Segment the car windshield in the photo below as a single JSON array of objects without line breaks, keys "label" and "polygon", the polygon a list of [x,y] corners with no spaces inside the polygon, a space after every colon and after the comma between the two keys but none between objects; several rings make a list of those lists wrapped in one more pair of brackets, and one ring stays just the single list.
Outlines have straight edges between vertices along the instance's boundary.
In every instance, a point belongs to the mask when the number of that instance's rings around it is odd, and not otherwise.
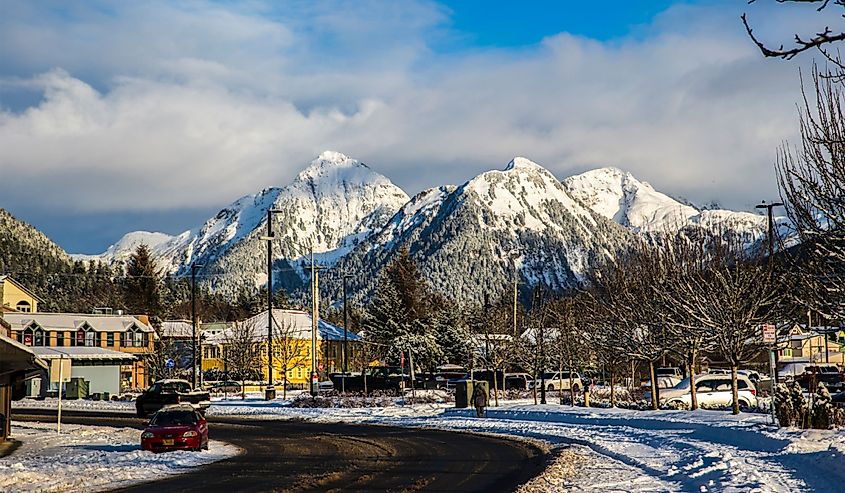
[{"label": "car windshield", "polygon": [[688,389],[690,386],[690,379],[691,378],[687,377],[674,386],[675,389]]},{"label": "car windshield", "polygon": [[194,425],[198,423],[196,412],[185,410],[183,411],[161,411],[155,414],[151,420],[150,424],[156,426],[192,425]]},{"label": "car windshield", "polygon": [[167,382],[162,385],[162,390],[166,392],[170,392],[189,393],[191,390],[190,385],[184,382]]},{"label": "car windshield", "polygon": [[678,371],[672,368],[659,368],[656,370],[656,374],[660,376],[671,376],[675,375],[679,372]]}]

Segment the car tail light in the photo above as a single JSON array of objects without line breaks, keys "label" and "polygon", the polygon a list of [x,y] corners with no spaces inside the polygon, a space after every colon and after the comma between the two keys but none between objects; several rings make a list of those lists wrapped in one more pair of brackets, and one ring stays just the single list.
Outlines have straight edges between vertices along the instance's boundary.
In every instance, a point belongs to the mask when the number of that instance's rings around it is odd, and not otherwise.
[{"label": "car tail light", "polygon": [[195,431],[187,431],[183,433],[182,436],[187,438],[188,437],[194,437],[198,436],[198,433]]},{"label": "car tail light", "polygon": [[142,432],[141,438],[144,439],[153,438],[154,436],[155,435],[151,432],[144,432],[143,434]]},{"label": "car tail light", "polygon": [[750,388],[750,393],[755,396],[756,396],[757,391],[755,391],[757,390],[752,388],[751,390]]}]

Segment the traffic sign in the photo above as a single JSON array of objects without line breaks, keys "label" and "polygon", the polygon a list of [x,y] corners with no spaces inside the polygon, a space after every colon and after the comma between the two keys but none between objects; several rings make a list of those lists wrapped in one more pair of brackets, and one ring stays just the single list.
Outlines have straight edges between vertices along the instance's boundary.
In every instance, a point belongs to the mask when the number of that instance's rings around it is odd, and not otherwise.
[{"label": "traffic sign", "polygon": [[762,327],[762,331],[763,343],[767,344],[776,342],[776,329],[775,325],[769,324],[764,324]]}]

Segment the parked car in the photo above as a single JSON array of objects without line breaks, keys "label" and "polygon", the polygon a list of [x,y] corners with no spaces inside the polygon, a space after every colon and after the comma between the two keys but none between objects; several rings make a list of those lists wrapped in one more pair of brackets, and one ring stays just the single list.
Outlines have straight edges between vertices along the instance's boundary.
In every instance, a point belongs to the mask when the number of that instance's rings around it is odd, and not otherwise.
[{"label": "parked car", "polygon": [[318,382],[318,391],[325,392],[331,391],[334,390],[334,385],[332,381],[330,380],[324,380]]},{"label": "parked car", "polygon": [[148,425],[141,434],[141,450],[160,452],[175,450],[190,450],[199,451],[208,449],[208,425],[206,420],[198,411],[188,404],[175,405],[163,407],[153,415]]},{"label": "parked car", "polygon": [[435,386],[438,388],[449,388],[449,382],[464,378],[467,376],[467,372],[464,367],[457,365],[443,365],[436,368],[434,376]]},{"label": "parked car", "polygon": [[344,388],[348,391],[363,391],[365,377],[367,391],[380,390],[393,390],[397,391],[404,387],[404,384],[410,383],[410,375],[406,374],[400,366],[374,366],[366,368],[365,374],[352,374],[334,373],[329,376],[335,388]]},{"label": "parked car", "polygon": [[836,365],[807,365],[801,374],[794,376],[794,380],[803,388],[809,390],[815,390],[818,383],[823,383],[829,389],[837,391],[840,390],[845,390],[845,375]]},{"label": "parked car", "polygon": [[165,406],[182,403],[189,404],[194,408],[203,412],[210,406],[210,394],[205,391],[193,390],[189,382],[185,380],[171,379],[165,379],[156,382],[135,399],[136,414],[140,417],[144,417],[161,409]]},{"label": "parked car", "polygon": [[570,390],[570,372],[572,375],[572,390],[578,392],[584,388],[584,384],[579,373],[566,371],[562,372],[545,372],[542,379],[538,378],[529,382],[529,388],[533,389],[535,386],[539,388],[545,379],[546,390],[550,391],[561,390]]},{"label": "parked car", "polygon": [[[722,406],[731,405],[733,401],[731,386],[731,376],[725,375],[708,373],[696,376],[696,393],[698,404],[702,406]],[[672,405],[683,405],[687,407],[691,405],[690,380],[688,376],[673,388],[661,390],[659,396],[661,404]],[[757,404],[756,389],[754,385],[746,375],[737,375],[738,397],[740,407],[750,407]],[[648,393],[645,398],[650,399]]]},{"label": "parked car", "polygon": [[504,388],[507,390],[513,389],[518,390],[524,390],[528,389],[529,382],[531,379],[529,374],[525,373],[505,373],[504,378]]},{"label": "parked car", "polygon": [[[684,378],[680,368],[674,367],[662,367],[655,369],[658,389],[666,389],[674,387]],[[643,379],[641,382],[641,387],[648,390],[651,386],[651,379]]]},{"label": "parked car", "polygon": [[785,381],[791,381],[794,377],[803,373],[805,368],[811,365],[811,363],[805,362],[792,362],[784,365],[778,372],[778,376],[780,380]]},{"label": "parked car", "polygon": [[[740,369],[737,371],[738,375],[743,375],[749,378],[756,385],[760,381],[761,377],[758,371],[753,370],[745,369]],[[708,370],[708,374],[731,375],[731,368],[711,368]]]},{"label": "parked car", "polygon": [[212,394],[223,393],[241,393],[241,383],[233,381],[220,381],[214,382],[208,386],[207,390]]}]

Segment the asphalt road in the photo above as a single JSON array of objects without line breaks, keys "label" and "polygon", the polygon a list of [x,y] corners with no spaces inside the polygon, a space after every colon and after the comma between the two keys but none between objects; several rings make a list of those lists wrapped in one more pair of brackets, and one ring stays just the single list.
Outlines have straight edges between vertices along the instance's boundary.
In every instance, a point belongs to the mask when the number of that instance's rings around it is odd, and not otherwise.
[{"label": "asphalt road", "polygon": [[[190,491],[235,493],[240,492],[290,491],[385,491],[500,492],[509,491],[538,474],[545,467],[546,455],[538,448],[522,442],[450,431],[338,424],[323,424],[289,421],[251,420],[209,417],[210,437],[240,446],[245,452],[239,456],[212,464],[188,473],[119,490],[123,492],[150,492],[161,493]],[[143,428],[145,420],[115,413],[101,414],[63,412],[63,422],[80,424]],[[51,413],[28,410],[13,413],[13,420],[46,420]]]}]

